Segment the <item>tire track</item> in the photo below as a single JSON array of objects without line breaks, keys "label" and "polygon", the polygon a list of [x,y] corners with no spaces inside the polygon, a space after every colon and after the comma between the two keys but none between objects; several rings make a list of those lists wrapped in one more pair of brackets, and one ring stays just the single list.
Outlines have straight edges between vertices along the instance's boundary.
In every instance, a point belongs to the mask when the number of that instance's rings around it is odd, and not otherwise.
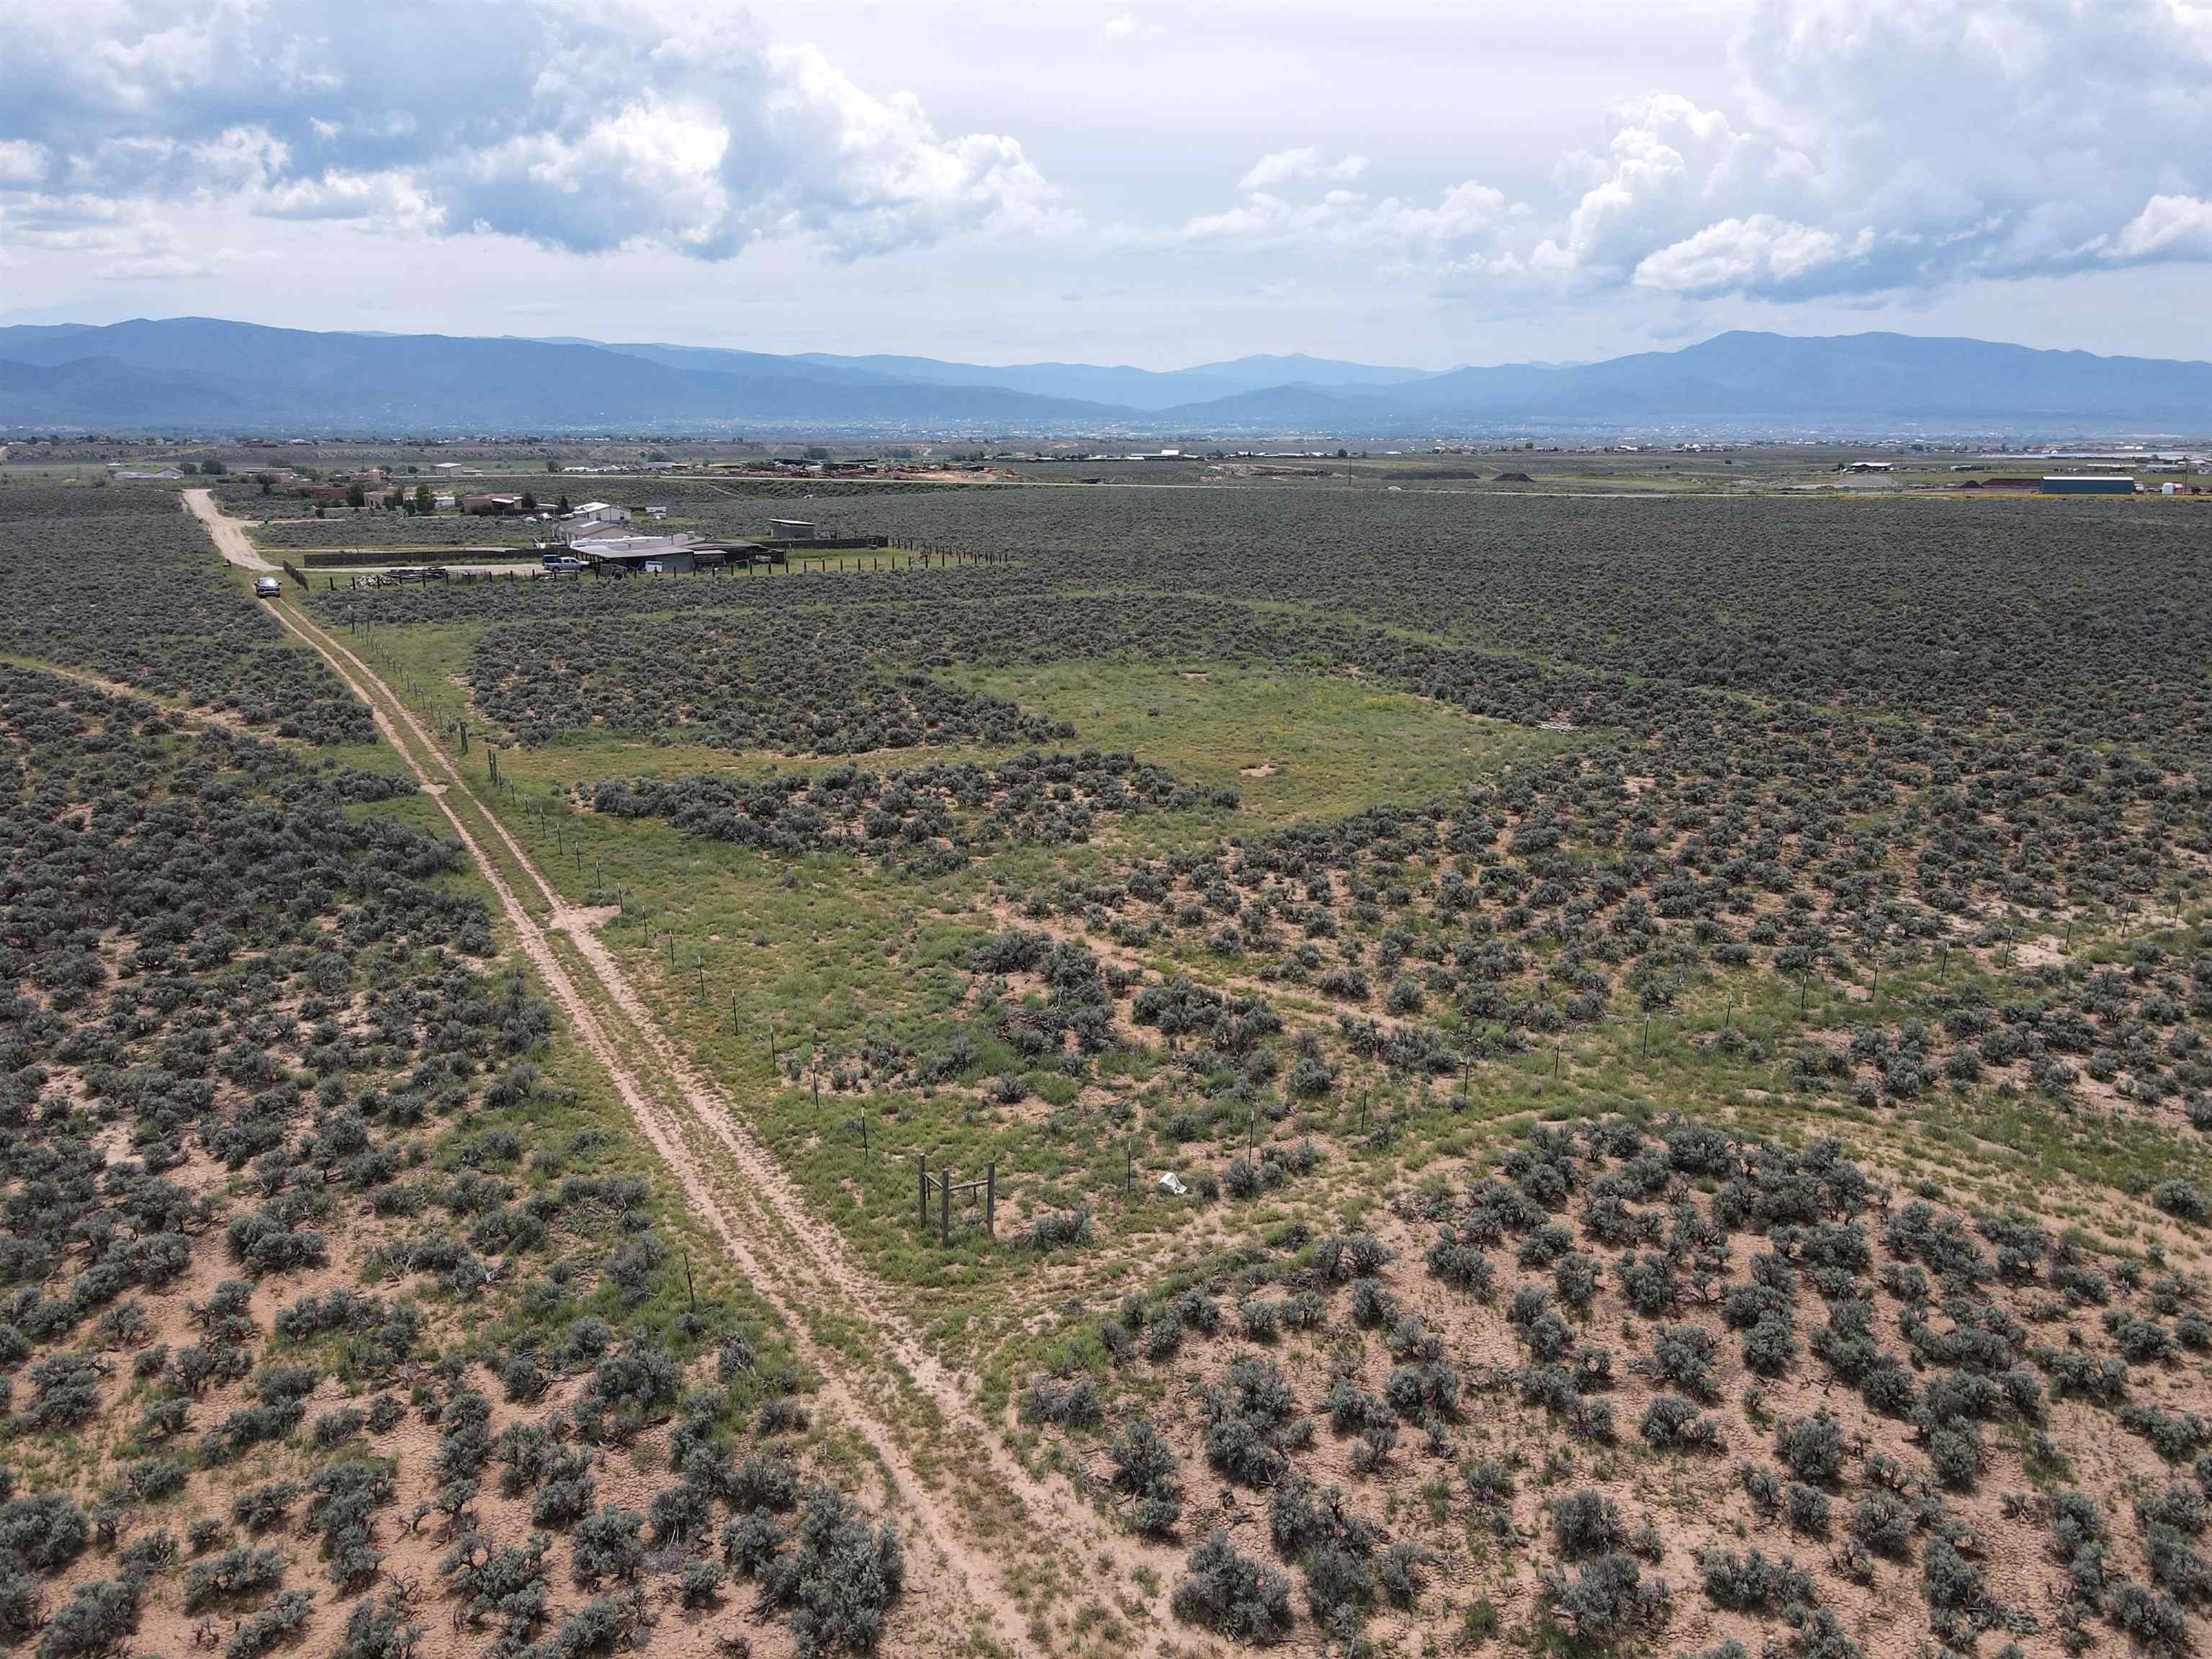
[{"label": "tire track", "polygon": [[[287,606],[270,606],[280,623],[321,656],[371,711],[379,729],[434,799],[499,902],[530,960],[697,1212],[721,1240],[732,1260],[785,1322],[801,1358],[823,1377],[823,1391],[860,1432],[1007,1651],[1030,1651],[1006,1566],[994,1548],[975,1547],[937,1498],[882,1412],[845,1373],[843,1357],[817,1338],[793,1291],[803,1288],[867,1326],[878,1348],[963,1444],[969,1472],[994,1510],[1018,1511],[1015,1538],[1071,1572],[1063,1588],[1071,1595],[1098,1589],[1101,1568],[1112,1570],[1111,1596],[1148,1614],[1150,1628],[1131,1633],[1139,1651],[1158,1653],[1170,1621],[1164,1590],[1143,1591],[1139,1572],[1152,1564],[1143,1546],[1103,1524],[1080,1492],[1033,1475],[1006,1454],[993,1455],[994,1430],[959,1383],[888,1300],[883,1286],[850,1260],[836,1231],[813,1216],[783,1171],[681,1053],[595,931],[590,914],[564,901],[500,818],[479,801],[452,759],[409,708],[354,652]],[[589,969],[600,993],[681,1103],[681,1115],[644,1084],[563,963],[548,930],[562,935]],[[237,521],[221,514],[207,489],[185,491],[185,501],[228,561],[249,569],[268,568]],[[548,919],[541,925],[455,807],[454,797],[466,803],[542,897]],[[687,1142],[687,1130],[705,1134],[737,1174],[734,1212]]]}]

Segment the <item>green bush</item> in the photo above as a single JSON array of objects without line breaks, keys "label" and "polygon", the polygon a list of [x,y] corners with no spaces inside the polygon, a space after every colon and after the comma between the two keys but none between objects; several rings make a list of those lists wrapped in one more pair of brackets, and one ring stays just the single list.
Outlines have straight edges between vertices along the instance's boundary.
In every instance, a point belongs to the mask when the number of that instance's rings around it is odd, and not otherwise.
[{"label": "green bush", "polygon": [[1176,1618],[1237,1640],[1261,1644],[1272,1644],[1287,1635],[1293,1624],[1287,1583],[1280,1573],[1237,1552],[1224,1532],[1217,1530],[1189,1553],[1185,1577],[1176,1585],[1170,1601]]},{"label": "green bush", "polygon": [[896,1529],[889,1522],[871,1534],[866,1517],[842,1492],[822,1485],[806,1493],[789,1548],[764,1566],[759,1576],[763,1606],[787,1611],[799,1653],[807,1659],[831,1651],[872,1651],[879,1638],[885,1616],[903,1586],[903,1555]]}]

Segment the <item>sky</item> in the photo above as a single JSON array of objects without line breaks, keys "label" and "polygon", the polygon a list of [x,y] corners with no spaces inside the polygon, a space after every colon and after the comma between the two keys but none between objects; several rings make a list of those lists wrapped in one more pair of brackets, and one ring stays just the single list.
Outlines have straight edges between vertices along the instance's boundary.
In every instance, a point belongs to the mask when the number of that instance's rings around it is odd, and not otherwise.
[{"label": "sky", "polygon": [[1738,326],[1814,335],[1886,329],[2154,356],[2212,357],[2212,5],[2158,0],[1363,0],[1356,5],[1231,0],[823,0],[757,9],[702,0],[13,0],[0,9],[0,325],[205,314],[296,327],[653,340],[777,351],[903,352],[994,363],[1063,359],[1167,368],[1256,352],[1297,352],[1426,368],[1667,349]]}]

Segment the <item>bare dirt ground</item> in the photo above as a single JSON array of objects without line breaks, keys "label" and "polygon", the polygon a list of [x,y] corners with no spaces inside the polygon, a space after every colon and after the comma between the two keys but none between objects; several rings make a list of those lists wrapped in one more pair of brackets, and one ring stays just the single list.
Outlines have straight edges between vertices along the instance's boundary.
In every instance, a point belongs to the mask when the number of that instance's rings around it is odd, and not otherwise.
[{"label": "bare dirt ground", "polygon": [[[904,1506],[919,1542],[916,1592],[931,1601],[957,1600],[1007,1653],[1048,1652],[1054,1645],[1028,1592],[1042,1581],[1072,1596],[1112,1605],[1142,1628],[1124,1632],[1141,1651],[1159,1652],[1171,1626],[1155,1553],[1101,1520],[1081,1493],[1060,1481],[1033,1478],[994,1446],[995,1431],[962,1382],[942,1366],[873,1279],[849,1260],[832,1228],[811,1216],[778,1166],[678,1051],[594,930],[599,915],[568,904],[475,793],[432,735],[358,656],[288,606],[271,612],[325,660],[371,709],[380,730],[434,800],[489,887],[546,989],[605,1073],[641,1129],[739,1269],[785,1321],[799,1358],[822,1376],[821,1401],[868,1444]],[[224,516],[204,489],[185,495],[226,560],[251,570],[270,570],[239,521]],[[541,924],[459,808],[465,805],[538,892],[548,919]],[[931,1445],[909,1445],[897,1410],[907,1393],[918,1396]],[[865,1341],[830,1343],[817,1333],[821,1318],[860,1326]],[[562,958],[569,946],[596,982],[586,995]],[[850,1357],[856,1352],[889,1362],[891,1378]],[[699,1141],[731,1178],[717,1180],[696,1149]]]}]

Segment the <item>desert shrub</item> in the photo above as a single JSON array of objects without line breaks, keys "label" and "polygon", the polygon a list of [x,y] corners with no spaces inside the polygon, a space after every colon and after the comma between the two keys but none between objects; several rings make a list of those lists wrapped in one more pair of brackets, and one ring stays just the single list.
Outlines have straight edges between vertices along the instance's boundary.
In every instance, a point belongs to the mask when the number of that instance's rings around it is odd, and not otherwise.
[{"label": "desert shrub", "polygon": [[1767,1315],[1743,1332],[1741,1340],[1742,1357],[1747,1368],[1761,1376],[1771,1377],[1784,1375],[1794,1362],[1799,1349],[1794,1331],[1787,1318]]},{"label": "desert shrub", "polygon": [[297,1483],[287,1480],[263,1483],[240,1492],[233,1500],[231,1513],[233,1520],[251,1533],[259,1533],[283,1521],[291,1505],[300,1498],[302,1490]]},{"label": "desert shrub", "polygon": [[1662,1327],[1649,1352],[1636,1362],[1636,1368],[1656,1381],[1670,1384],[1697,1401],[1709,1401],[1716,1389],[1714,1370],[1718,1346],[1711,1333],[1697,1326],[1682,1324]]},{"label": "desert shrub", "polygon": [[1814,1596],[1812,1577],[1788,1559],[1771,1559],[1755,1548],[1742,1555],[1717,1548],[1706,1553],[1699,1562],[1705,1589],[1713,1605],[1729,1611],[1765,1611],[1794,1602],[1809,1604]]},{"label": "desert shrub", "polygon": [[1180,1460],[1148,1419],[1140,1417],[1133,1419],[1109,1448],[1115,1488],[1136,1498],[1131,1524],[1143,1535],[1158,1537],[1171,1532],[1182,1511],[1182,1496],[1176,1472]]},{"label": "desert shrub", "polygon": [[2137,1517],[2147,1526],[2165,1526],[2194,1537],[2203,1531],[2206,1522],[2206,1504],[2203,1494],[2195,1487],[2171,1484],[2154,1498],[2139,1500],[2135,1506]]},{"label": "desert shrub", "polygon": [[349,1614],[342,1645],[336,1650],[331,1659],[414,1659],[424,1628],[410,1617],[408,1606],[395,1595],[385,1595],[357,1602]]},{"label": "desert shrub", "polygon": [[1561,1305],[1578,1312],[1588,1309],[1598,1289],[1598,1268],[1595,1259],[1578,1252],[1570,1252],[1553,1264],[1553,1286]]},{"label": "desert shrub", "polygon": [[125,1572],[143,1579],[168,1570],[177,1561],[178,1542],[166,1527],[158,1527],[135,1537],[118,1553],[118,1564]]},{"label": "desert shrub", "polygon": [[1776,1448],[1783,1462],[1801,1481],[1819,1485],[1832,1484],[1840,1476],[1847,1449],[1842,1425],[1832,1414],[1823,1410],[1809,1417],[1784,1423],[1776,1432]]},{"label": "desert shrub", "polygon": [[681,1386],[681,1373],[665,1350],[647,1340],[633,1340],[618,1351],[599,1359],[575,1403],[575,1419],[580,1432],[625,1440],[662,1413],[673,1403]]},{"label": "desert shrub", "polygon": [[787,1613],[799,1652],[808,1659],[831,1651],[872,1651],[880,1636],[884,1618],[903,1585],[903,1555],[896,1529],[889,1522],[872,1533],[866,1516],[848,1498],[831,1486],[819,1486],[806,1494],[788,1547],[761,1569],[759,1578],[762,1605]]},{"label": "desert shrub", "polygon": [[1891,1492],[1878,1492],[1854,1505],[1847,1524],[1850,1535],[1877,1553],[1901,1559],[1909,1553],[1914,1526],[1913,1510],[1901,1498]]},{"label": "desert shrub", "polygon": [[1222,1385],[1207,1389],[1202,1403],[1208,1423],[1204,1443],[1207,1462],[1232,1480],[1256,1487],[1269,1486],[1287,1467],[1286,1453],[1310,1441],[1311,1424],[1297,1414],[1297,1403],[1285,1376],[1271,1361],[1248,1358],[1233,1362],[1224,1372]]},{"label": "desert shrub", "polygon": [[279,1592],[271,1601],[240,1623],[223,1648],[223,1659],[256,1659],[289,1638],[305,1624],[313,1607],[312,1597],[306,1590],[290,1589]]},{"label": "desert shrub", "polygon": [[1553,1508],[1552,1526],[1554,1541],[1561,1555],[1571,1559],[1619,1548],[1626,1542],[1626,1533],[1617,1505],[1609,1498],[1590,1489],[1579,1489],[1558,1500]]},{"label": "desert shrub", "polygon": [[1543,1587],[1554,1617],[1568,1627],[1578,1643],[1609,1644],[1638,1625],[1653,1624],[1663,1618],[1669,1605],[1669,1591],[1663,1579],[1644,1579],[1636,1561],[1626,1553],[1610,1553],[1583,1563],[1571,1580],[1550,1571],[1543,1576]]},{"label": "desert shrub", "polygon": [[1425,1253],[1425,1262],[1430,1273],[1447,1284],[1485,1301],[1488,1300],[1493,1291],[1495,1271],[1479,1244],[1446,1227]]},{"label": "desert shrub", "polygon": [[591,1512],[597,1496],[595,1479],[587,1462],[578,1454],[564,1454],[548,1461],[544,1480],[532,1498],[530,1522],[533,1527],[559,1530],[569,1528]]},{"label": "desert shrub", "polygon": [[36,1650],[38,1659],[93,1659],[115,1652],[137,1627],[142,1588],[137,1579],[127,1574],[114,1581],[97,1580],[81,1584],[47,1623]]},{"label": "desert shrub", "polygon": [[1962,1490],[1971,1488],[1981,1468],[1981,1451],[1978,1436],[1971,1422],[1960,1419],[1931,1432],[1928,1444],[1930,1466],[1939,1483],[1948,1487]]},{"label": "desert shrub", "polygon": [[696,1609],[713,1605],[720,1592],[725,1576],[724,1567],[717,1562],[696,1557],[686,1559],[679,1571],[678,1588],[679,1598],[684,1607]]},{"label": "desert shrub", "polygon": [[755,1508],[723,1527],[720,1540],[722,1559],[726,1568],[744,1577],[755,1577],[775,1556],[784,1545],[783,1531],[774,1513],[766,1508]]},{"label": "desert shrub", "polygon": [[2121,1581],[2107,1593],[2105,1613],[2112,1625],[2131,1640],[2154,1655],[2178,1655],[2190,1651],[2191,1644],[2186,1613],[2180,1605],[2168,1597],[2155,1594],[2131,1582]]},{"label": "desert shrub", "polygon": [[2201,1222],[2212,1213],[2212,1207],[2202,1190],[2192,1182],[2184,1179],[2170,1179],[2157,1185],[2152,1192],[2152,1201],[2160,1210],[2182,1219]]},{"label": "desert shrub", "polygon": [[1287,1582],[1275,1571],[1237,1552],[1224,1532],[1216,1531],[1190,1553],[1185,1575],[1174,1589],[1170,1603],[1176,1618],[1234,1639],[1261,1644],[1270,1644],[1287,1635],[1293,1623]]},{"label": "desert shrub", "polygon": [[1649,1404],[1639,1424],[1639,1432],[1653,1448],[1662,1450],[1715,1451],[1721,1447],[1720,1426],[1717,1419],[1701,1417],[1697,1404],[1680,1396],[1663,1395],[1656,1396]]},{"label": "desert shrub", "polygon": [[246,1596],[280,1583],[285,1570],[284,1555],[275,1548],[233,1547],[194,1564],[186,1570],[184,1583],[184,1603],[186,1613],[196,1612],[214,1600]]},{"label": "desert shrub", "polygon": [[1930,1538],[1923,1554],[1923,1595],[1931,1607],[1943,1613],[1971,1613],[1985,1606],[1987,1599],[1981,1570],[1958,1550],[1949,1539],[1940,1535]]},{"label": "desert shrub", "polygon": [[1032,1219],[1027,1237],[1030,1247],[1041,1253],[1085,1243],[1090,1236],[1091,1221],[1088,1206],[1079,1205],[1072,1210],[1042,1213]]},{"label": "desert shrub", "polygon": [[57,1352],[33,1362],[26,1374],[33,1393],[23,1415],[33,1426],[41,1430],[76,1428],[88,1421],[100,1408],[101,1367],[82,1355]]},{"label": "desert shrub", "polygon": [[638,1534],[644,1516],[611,1503],[576,1522],[572,1534],[572,1573],[580,1588],[594,1589],[608,1579],[627,1581],[635,1577],[644,1564],[644,1547]]},{"label": "desert shrub", "polygon": [[796,1507],[799,1491],[797,1468],[789,1459],[775,1453],[752,1453],[736,1463],[726,1480],[723,1494],[732,1508],[741,1510],[759,1509],[786,1513]]},{"label": "desert shrub", "polygon": [[1830,1513],[1830,1501],[1826,1494],[1817,1488],[1798,1482],[1791,1482],[1784,1489],[1784,1509],[1789,1524],[1794,1531],[1815,1534],[1826,1532]]},{"label": "desert shrub", "polygon": [[1391,1323],[1397,1316],[1397,1303],[1378,1279],[1363,1276],[1352,1282],[1347,1310],[1354,1323],[1364,1328],[1370,1328]]},{"label": "desert shrub", "polygon": [[67,1566],[82,1553],[90,1539],[90,1525],[85,1512],[64,1493],[47,1492],[10,1499],[0,1507],[0,1553],[36,1571],[50,1574]]},{"label": "desert shrub", "polygon": [[1100,1410],[1096,1388],[1086,1376],[1066,1382],[1047,1376],[1034,1378],[1022,1401],[1022,1414],[1026,1420],[1066,1427],[1094,1427],[1099,1420]]},{"label": "desert shrub", "polygon": [[687,1480],[661,1489],[651,1497],[647,1507],[651,1541],[655,1547],[687,1546],[707,1533],[713,1518],[714,1493],[703,1485]]},{"label": "desert shrub", "polygon": [[363,1460],[337,1462],[318,1471],[309,1480],[310,1499],[301,1522],[307,1530],[321,1537],[321,1552],[330,1581],[344,1590],[358,1589],[374,1578],[384,1559],[372,1543],[374,1510],[394,1501],[392,1467],[382,1462]]}]

